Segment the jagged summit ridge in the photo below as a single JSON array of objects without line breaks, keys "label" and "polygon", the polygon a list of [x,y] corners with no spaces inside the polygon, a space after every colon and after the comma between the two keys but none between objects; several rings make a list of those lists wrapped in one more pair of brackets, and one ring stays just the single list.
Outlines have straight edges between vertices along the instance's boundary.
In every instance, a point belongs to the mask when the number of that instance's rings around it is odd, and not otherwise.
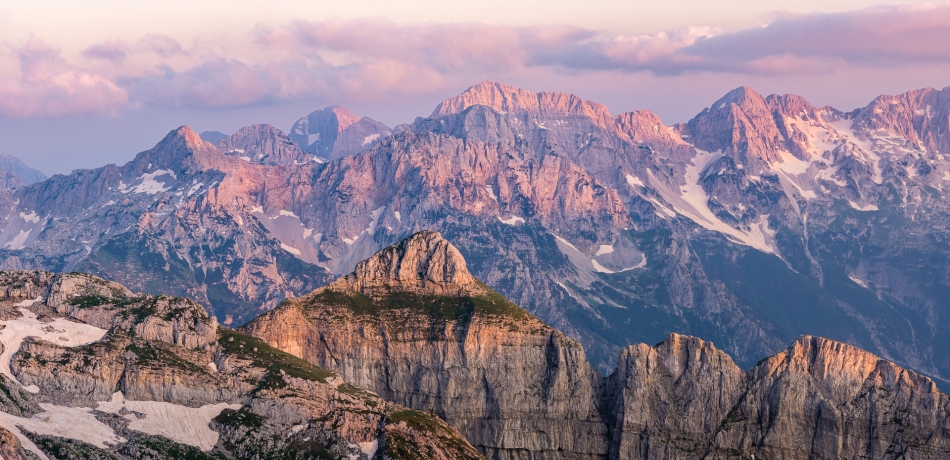
[{"label": "jagged summit ridge", "polygon": [[545,116],[582,116],[590,118],[602,127],[612,126],[613,120],[605,105],[585,100],[574,94],[558,92],[535,92],[496,82],[486,81],[469,88],[458,96],[445,100],[436,107],[431,117],[434,118],[459,113],[472,106],[481,105],[489,107],[498,112],[522,115]]},{"label": "jagged summit ridge", "polygon": [[226,154],[239,157],[246,161],[260,164],[281,165],[289,165],[307,162],[312,156],[307,154],[289,137],[282,131],[268,124],[258,124],[242,128],[235,133],[219,141],[216,146]]},{"label": "jagged summit ridge", "polygon": [[413,292],[430,295],[475,295],[484,290],[467,269],[466,263],[458,249],[446,240],[437,232],[425,230],[414,234],[394,245],[381,250],[370,258],[358,263],[354,272],[333,283],[331,287],[348,287],[369,296],[383,294],[392,290]]}]

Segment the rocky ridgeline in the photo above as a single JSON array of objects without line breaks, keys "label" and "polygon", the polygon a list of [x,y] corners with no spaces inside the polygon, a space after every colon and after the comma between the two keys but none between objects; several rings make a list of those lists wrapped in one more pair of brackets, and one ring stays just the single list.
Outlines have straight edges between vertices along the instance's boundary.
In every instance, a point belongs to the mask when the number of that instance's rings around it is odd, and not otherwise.
[{"label": "rocky ridgeline", "polygon": [[604,379],[587,362],[582,347],[482,285],[468,274],[460,253],[436,233],[423,231],[359,264],[356,272],[308,295],[288,301],[249,324],[244,330],[287,352],[340,374],[345,381],[375,389],[385,399],[437,414],[457,429],[489,458],[505,459],[774,458],[946,458],[950,453],[950,402],[931,380],[857,348],[823,338],[803,336],[784,351],[744,372],[728,355],[701,339],[674,334],[654,347],[641,344],[622,349],[616,370]]},{"label": "rocky ridgeline", "polygon": [[343,382],[337,375],[275,349],[258,339],[220,326],[191,300],[164,296],[137,296],[122,286],[87,275],[34,272],[0,272],[0,333],[5,357],[10,359],[10,376],[0,376],[0,454],[4,459],[67,458],[309,459],[314,458],[385,459],[483,459],[458,433],[436,417],[385,401],[373,393]]},{"label": "rocky ridgeline", "polygon": [[287,135],[268,125],[249,126],[230,136],[207,135],[213,145],[183,126],[126,165],[78,171],[14,189],[0,189],[0,268],[90,272],[138,291],[193,298],[225,325],[239,326],[289,297],[302,296],[353,270],[358,262],[424,228],[439,231],[458,245],[472,274],[534,315],[584,345],[588,357],[602,373],[614,369],[618,351],[630,343],[655,343],[674,330],[710,339],[747,369],[805,333],[846,341],[946,382],[950,373],[950,345],[942,292],[949,287],[938,268],[950,264],[948,189],[950,170],[947,90],[928,89],[881,97],[862,109],[846,113],[790,95],[763,96],[748,88],[737,88],[685,124],[670,126],[645,109],[611,116],[605,106],[565,93],[532,91],[485,81],[440,104],[430,115],[391,130],[336,106],[303,117]]}]

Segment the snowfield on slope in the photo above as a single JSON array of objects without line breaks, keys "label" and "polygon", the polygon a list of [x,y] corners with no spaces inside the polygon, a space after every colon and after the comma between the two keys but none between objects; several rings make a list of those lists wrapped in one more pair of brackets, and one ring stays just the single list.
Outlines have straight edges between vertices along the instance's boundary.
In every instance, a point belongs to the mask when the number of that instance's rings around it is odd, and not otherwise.
[{"label": "snowfield on slope", "polygon": [[[12,374],[10,367],[11,358],[20,348],[24,339],[31,336],[65,347],[74,347],[88,344],[100,340],[107,331],[103,329],[83,323],[73,322],[60,318],[48,323],[39,322],[36,314],[25,308],[43,300],[41,297],[16,304],[20,309],[22,316],[14,320],[0,321],[3,328],[0,332],[0,342],[3,346],[3,350],[0,354],[0,373],[14,381],[17,381]],[[33,386],[25,388],[34,393],[39,390]]]}]

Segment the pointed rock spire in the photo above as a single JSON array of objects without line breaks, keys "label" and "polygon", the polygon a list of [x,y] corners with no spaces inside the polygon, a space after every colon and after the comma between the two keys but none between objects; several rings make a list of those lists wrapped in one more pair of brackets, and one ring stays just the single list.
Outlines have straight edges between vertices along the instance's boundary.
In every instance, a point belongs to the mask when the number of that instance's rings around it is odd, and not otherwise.
[{"label": "pointed rock spire", "polygon": [[474,295],[482,293],[485,289],[468,271],[465,260],[457,249],[437,232],[427,230],[416,233],[394,245],[377,252],[374,256],[357,264],[354,272],[333,283],[335,287],[345,287],[369,296],[373,296],[394,291],[406,291],[428,295]]}]

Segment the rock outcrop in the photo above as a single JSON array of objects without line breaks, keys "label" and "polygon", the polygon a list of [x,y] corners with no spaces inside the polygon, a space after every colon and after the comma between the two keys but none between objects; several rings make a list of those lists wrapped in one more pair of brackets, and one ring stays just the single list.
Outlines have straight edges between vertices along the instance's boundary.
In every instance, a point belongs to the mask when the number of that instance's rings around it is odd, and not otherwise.
[{"label": "rock outcrop", "polygon": [[0,340],[14,382],[0,375],[0,454],[5,458],[105,458],[113,459],[244,458],[268,459],[287,458],[416,459],[484,459],[457,431],[432,415],[387,402],[371,392],[343,382],[337,375],[272,348],[260,340],[220,326],[195,303],[187,299],[138,295],[117,284],[83,274],[58,274],[35,272],[0,272]]},{"label": "rock outcrop", "polygon": [[436,414],[454,426],[490,459],[592,459],[606,456],[606,428],[597,407],[602,379],[587,361],[580,346],[480,283],[469,274],[458,251],[435,232],[420,232],[358,264],[356,272],[304,297],[291,300],[247,325],[243,330],[308,361],[337,370],[345,381],[375,389],[385,399]]}]

